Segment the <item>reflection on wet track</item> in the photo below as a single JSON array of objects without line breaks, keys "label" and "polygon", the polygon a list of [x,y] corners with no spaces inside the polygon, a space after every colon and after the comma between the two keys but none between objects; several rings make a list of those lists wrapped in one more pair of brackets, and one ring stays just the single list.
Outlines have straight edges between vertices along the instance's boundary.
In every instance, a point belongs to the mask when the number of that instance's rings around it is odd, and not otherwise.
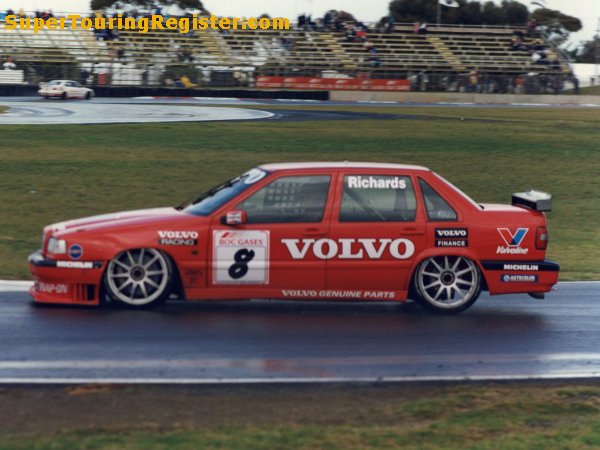
[{"label": "reflection on wet track", "polygon": [[353,380],[455,379],[585,377],[600,375],[600,325],[600,283],[563,283],[543,302],[522,295],[491,297],[484,294],[474,307],[461,315],[448,317],[430,315],[414,304],[360,304],[257,301],[253,302],[195,303],[173,302],[152,311],[135,311],[113,307],[95,309],[33,306],[25,293],[0,293],[0,381],[37,380],[97,380],[168,381]]}]

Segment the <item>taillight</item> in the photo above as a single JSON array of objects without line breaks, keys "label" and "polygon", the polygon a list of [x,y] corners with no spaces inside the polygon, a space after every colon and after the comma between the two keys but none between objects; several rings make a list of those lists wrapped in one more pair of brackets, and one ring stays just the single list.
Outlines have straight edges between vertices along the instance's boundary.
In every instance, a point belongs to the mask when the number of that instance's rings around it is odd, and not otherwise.
[{"label": "taillight", "polygon": [[536,249],[541,250],[546,250],[547,248],[549,237],[547,228],[544,226],[537,228],[535,246],[536,244]]}]

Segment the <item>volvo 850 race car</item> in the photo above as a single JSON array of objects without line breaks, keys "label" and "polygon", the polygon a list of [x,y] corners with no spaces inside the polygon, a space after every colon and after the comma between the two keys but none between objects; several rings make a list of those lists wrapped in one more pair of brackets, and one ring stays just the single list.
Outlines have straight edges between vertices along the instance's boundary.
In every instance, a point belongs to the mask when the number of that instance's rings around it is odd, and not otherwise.
[{"label": "volvo 850 race car", "polygon": [[491,294],[526,293],[540,299],[558,282],[559,264],[545,259],[549,236],[544,212],[551,209],[551,195],[535,190],[513,195],[512,205],[478,204],[450,183],[424,166],[346,162],[269,164],[251,170],[211,190],[185,206],[142,210],[95,216],[46,226],[43,235],[43,248],[28,258],[35,283],[30,292],[36,302],[95,305],[108,298],[134,307],[147,307],[175,297],[191,300],[212,299],[290,299],[313,300],[329,299],[361,302],[415,300],[432,312],[455,313],[472,306],[483,289]]},{"label": "volvo 850 race car", "polygon": [[39,95],[45,98],[60,98],[65,99],[69,98],[90,99],[96,95],[92,89],[85,87],[74,81],[70,80],[54,80],[47,83],[40,83],[38,91]]}]

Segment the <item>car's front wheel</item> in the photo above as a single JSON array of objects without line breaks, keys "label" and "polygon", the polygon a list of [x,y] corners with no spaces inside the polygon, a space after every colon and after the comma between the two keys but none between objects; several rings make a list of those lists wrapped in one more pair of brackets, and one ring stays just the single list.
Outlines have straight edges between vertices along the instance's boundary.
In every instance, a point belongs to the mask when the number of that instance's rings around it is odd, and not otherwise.
[{"label": "car's front wheel", "polygon": [[458,256],[434,256],[426,259],[420,264],[415,273],[414,283],[417,293],[417,301],[425,308],[436,313],[447,314],[454,314],[465,310],[474,304],[481,291],[481,277],[477,265],[470,259]]},{"label": "car's front wheel", "polygon": [[145,308],[157,305],[165,301],[171,293],[173,284],[173,270],[171,260],[160,251],[150,248],[129,250],[122,252],[109,262],[105,275],[104,284],[107,293],[112,299],[132,307]]},{"label": "car's front wheel", "polygon": [[85,99],[88,100],[92,99],[91,98],[91,92],[88,91],[85,95]]}]

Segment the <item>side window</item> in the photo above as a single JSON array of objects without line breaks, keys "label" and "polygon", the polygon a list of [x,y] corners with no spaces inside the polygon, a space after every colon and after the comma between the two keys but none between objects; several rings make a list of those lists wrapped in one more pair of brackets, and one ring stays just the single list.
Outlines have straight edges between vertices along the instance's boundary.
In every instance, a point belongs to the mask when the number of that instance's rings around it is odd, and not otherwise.
[{"label": "side window", "polygon": [[431,221],[457,221],[457,215],[455,211],[431,186],[421,178],[419,178],[419,185],[421,189],[428,219]]},{"label": "side window", "polygon": [[416,199],[410,176],[353,175],[344,176],[343,187],[343,193],[339,218],[340,222],[380,222],[403,221],[414,221],[416,214]]},{"label": "side window", "polygon": [[246,211],[248,223],[287,223],[320,222],[323,218],[331,176],[291,176],[279,178],[261,189],[235,208]]}]

